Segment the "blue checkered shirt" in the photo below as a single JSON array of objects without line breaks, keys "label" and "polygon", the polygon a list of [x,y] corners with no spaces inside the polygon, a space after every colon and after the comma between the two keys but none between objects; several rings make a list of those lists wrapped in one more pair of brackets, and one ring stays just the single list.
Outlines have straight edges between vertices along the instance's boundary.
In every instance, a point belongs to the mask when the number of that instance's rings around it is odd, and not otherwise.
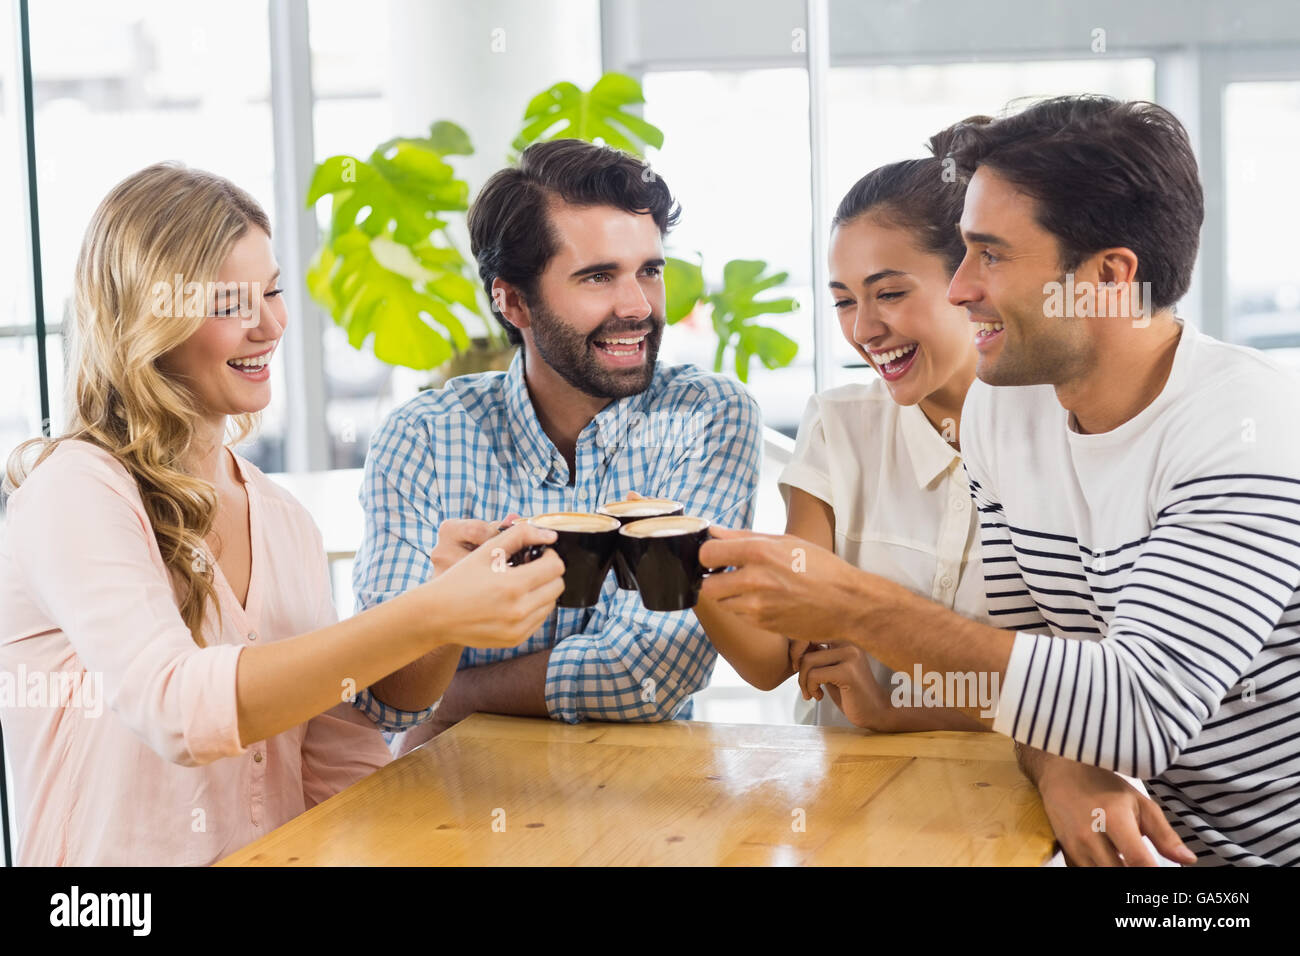
[{"label": "blue checkered shirt", "polygon": [[[511,512],[526,515],[562,510],[591,511],[630,492],[682,501],[686,514],[706,517],[723,526],[751,527],[761,457],[761,414],[741,384],[688,365],[658,366],[648,390],[604,407],[578,436],[573,484],[564,458],[541,427],[526,389],[521,351],[506,371],[458,377],[399,406],[371,439],[360,498],[365,514],[365,534],[354,564],[353,581],[358,610],[366,610],[433,577],[431,558],[440,522],[451,517],[498,521]],[[654,721],[691,716],[690,696],[708,682],[717,655],[692,611],[654,612],[643,609],[637,592],[618,589],[612,572],[594,609],[556,609],[539,631],[514,649],[464,649],[458,667],[475,667],[551,648],[544,691],[550,716],[573,723],[583,720]],[[353,703],[386,731],[401,731],[429,719],[434,708],[412,713],[389,707],[366,690]]]}]

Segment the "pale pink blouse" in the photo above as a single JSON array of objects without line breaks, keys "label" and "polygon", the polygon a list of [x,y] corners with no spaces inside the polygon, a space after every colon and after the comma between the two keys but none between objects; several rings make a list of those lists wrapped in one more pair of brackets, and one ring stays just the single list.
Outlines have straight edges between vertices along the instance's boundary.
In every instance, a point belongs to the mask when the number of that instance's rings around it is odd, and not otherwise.
[{"label": "pale pink blouse", "polygon": [[237,728],[236,667],[242,649],[304,633],[336,622],[322,537],[305,509],[246,460],[235,456],[249,499],[252,546],[251,576],[245,611],[216,566],[221,622],[210,608],[203,631],[207,647],[197,647],[180,616],[174,592],[135,484],[121,464],[89,442],[63,442],[10,498],[0,559],[0,716],[14,776],[13,804],[19,829],[17,861],[27,865],[205,865],[219,860],[384,765],[391,757],[378,729],[346,702],[280,735],[241,748]]}]

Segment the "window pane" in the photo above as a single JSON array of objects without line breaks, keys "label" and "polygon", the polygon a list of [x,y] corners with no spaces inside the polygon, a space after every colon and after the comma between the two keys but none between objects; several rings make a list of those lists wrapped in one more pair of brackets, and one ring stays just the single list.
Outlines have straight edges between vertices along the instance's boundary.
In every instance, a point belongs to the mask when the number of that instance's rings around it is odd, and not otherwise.
[{"label": "window pane", "polygon": [[40,433],[40,408],[36,368],[35,336],[0,337],[0,455],[0,471],[10,452],[22,441],[35,437]]},{"label": "window pane", "polygon": [[[774,328],[797,342],[799,350],[791,366],[768,371],[756,358],[750,365],[749,386],[763,410],[766,424],[793,437],[807,399],[814,389],[810,272],[811,198],[807,74],[802,68],[766,70],[651,72],[644,75],[645,118],[664,130],[664,148],[650,156],[654,169],[664,177],[684,209],[681,223],[668,238],[668,254],[688,258],[701,254],[709,289],[720,286],[724,263],[736,259],[763,259],[771,272],[789,272],[787,282],[760,295],[761,299],[793,296],[804,306],[799,312],[757,316],[756,323]],[[666,361],[687,361],[713,369],[717,339],[704,309],[666,333],[661,353]],[[734,363],[728,354],[721,370],[734,375]]]},{"label": "window pane", "polygon": [[1224,99],[1224,130],[1227,213],[1227,275],[1230,313],[1226,331],[1229,340],[1259,348],[1278,349],[1278,357],[1300,369],[1300,278],[1296,270],[1297,248],[1295,225],[1300,219],[1300,192],[1296,188],[1296,156],[1300,154],[1300,81],[1284,82],[1245,82],[1228,84]]},{"label": "window pane", "polygon": [[[1154,95],[1154,62],[1149,59],[1118,59],[1109,56],[1103,60],[1028,61],[832,68],[828,86],[828,152],[830,212],[858,179],[880,165],[928,155],[926,144],[933,134],[959,120],[977,114],[997,115],[1011,99],[1083,92],[1103,93],[1123,99],[1151,99]],[[875,376],[836,328],[834,332],[833,385],[867,380]]]},{"label": "window pane", "polygon": [[40,401],[31,296],[31,278],[29,270],[29,239],[26,220],[27,197],[23,189],[26,156],[21,134],[21,102],[19,96],[16,57],[9,55],[15,48],[15,18],[6,13],[0,16],[0,196],[0,205],[9,214],[6,228],[0,231],[0,255],[8,266],[0,286],[0,470],[15,445],[40,433]]},{"label": "window pane", "polygon": [[[311,0],[309,21],[313,79],[315,156],[317,161],[342,153],[365,159],[376,146],[403,131],[395,129],[392,99],[389,92],[392,70],[387,58],[373,55],[374,50],[392,50],[388,2],[372,3],[365,18],[358,18],[352,0]],[[403,395],[415,393],[414,373],[396,370],[375,358],[369,347],[359,351],[349,345],[344,331],[326,314],[323,334],[327,421],[330,468],[361,468],[371,435],[395,401],[392,393],[395,377],[408,386]],[[321,230],[328,229],[329,202],[316,206]]]},{"label": "window pane", "polygon": [[[75,260],[86,225],[102,197],[122,178],[156,161],[175,160],[223,175],[250,192],[270,214],[274,210],[272,125],[269,93],[268,16],[266,0],[231,0],[218,10],[156,0],[128,0],[107,4],[90,0],[48,0],[31,6],[35,125],[46,319],[52,328],[62,323],[69,305]],[[282,371],[276,367],[272,405],[265,416],[262,441],[243,450],[261,467],[274,467],[266,451],[282,445],[284,391]]]}]

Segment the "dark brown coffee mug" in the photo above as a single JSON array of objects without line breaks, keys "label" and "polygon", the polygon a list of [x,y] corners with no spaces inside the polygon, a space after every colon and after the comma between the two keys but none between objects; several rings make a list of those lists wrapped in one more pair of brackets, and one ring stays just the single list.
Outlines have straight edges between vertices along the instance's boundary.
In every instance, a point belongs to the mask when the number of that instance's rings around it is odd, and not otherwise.
[{"label": "dark brown coffee mug", "polygon": [[551,545],[531,545],[511,556],[508,563],[516,566],[539,558],[547,548],[554,549],[563,561],[565,568],[563,575],[564,589],[557,602],[559,607],[584,608],[596,605],[618,547],[619,521],[613,517],[596,513],[556,512],[543,514],[525,519],[530,525],[555,531],[557,538]]},{"label": "dark brown coffee mug", "polygon": [[710,521],[704,518],[687,516],[650,517],[622,526],[619,531],[619,550],[634,578],[644,607],[657,611],[679,611],[695,606],[704,577],[718,570],[704,567],[699,560],[699,548],[709,537]]},{"label": "dark brown coffee mug", "polygon": [[[662,498],[640,498],[607,502],[598,509],[599,513],[617,518],[623,525],[648,518],[683,514],[684,506],[679,502]],[[625,590],[637,590],[637,585],[623,558],[621,550],[615,553],[614,568],[618,586]]]}]

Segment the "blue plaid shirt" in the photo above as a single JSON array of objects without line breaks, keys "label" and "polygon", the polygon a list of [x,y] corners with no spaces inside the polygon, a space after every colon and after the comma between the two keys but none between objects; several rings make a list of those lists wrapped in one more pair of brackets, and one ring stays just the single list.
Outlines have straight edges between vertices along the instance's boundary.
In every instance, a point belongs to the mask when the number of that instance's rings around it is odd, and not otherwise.
[{"label": "blue plaid shirt", "polygon": [[[540,426],[525,385],[522,350],[507,371],[457,377],[440,390],[428,390],[396,409],[371,440],[360,497],[365,513],[365,533],[354,564],[353,583],[359,610],[367,609],[430,579],[438,526],[448,517],[497,521],[511,512],[526,515],[562,510],[591,511],[630,492],[682,501],[686,514],[706,517],[725,526],[751,527],[760,466],[762,417],[754,401],[740,384],[689,365],[658,366],[648,390],[604,407],[578,436],[572,485],[566,460]],[[708,683],[717,655],[692,611],[654,612],[643,609],[637,592],[618,589],[611,572],[595,608],[555,610],[540,630],[515,649],[464,649],[458,667],[475,667],[551,648],[544,692],[550,716],[573,723],[583,720],[654,721],[690,716],[690,695]],[[434,710],[401,711],[384,704],[366,690],[353,702],[381,727],[396,733],[429,719]]]}]

